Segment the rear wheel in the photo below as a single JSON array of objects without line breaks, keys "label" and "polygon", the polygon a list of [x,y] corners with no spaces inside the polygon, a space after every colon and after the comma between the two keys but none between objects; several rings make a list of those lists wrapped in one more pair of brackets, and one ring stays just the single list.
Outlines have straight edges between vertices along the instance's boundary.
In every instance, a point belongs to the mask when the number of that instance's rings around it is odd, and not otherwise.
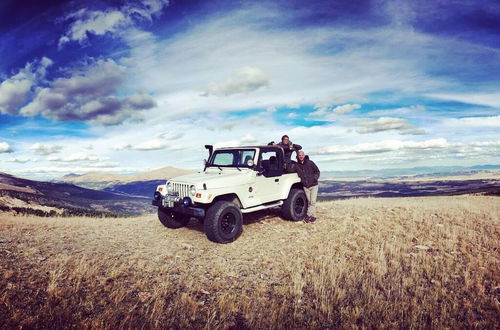
[{"label": "rear wheel", "polygon": [[302,189],[291,189],[288,198],[284,202],[282,206],[282,214],[283,218],[293,221],[300,221],[306,216],[308,203],[305,193]]},{"label": "rear wheel", "polygon": [[229,243],[234,241],[241,235],[243,228],[242,226],[243,222],[241,211],[235,204],[225,201],[217,201],[208,210],[204,222],[204,231],[209,240],[219,243]]},{"label": "rear wheel", "polygon": [[186,226],[190,219],[190,218],[191,217],[180,214],[174,212],[161,207],[159,207],[158,210],[158,217],[161,223],[165,226],[169,228],[175,229],[180,228]]}]

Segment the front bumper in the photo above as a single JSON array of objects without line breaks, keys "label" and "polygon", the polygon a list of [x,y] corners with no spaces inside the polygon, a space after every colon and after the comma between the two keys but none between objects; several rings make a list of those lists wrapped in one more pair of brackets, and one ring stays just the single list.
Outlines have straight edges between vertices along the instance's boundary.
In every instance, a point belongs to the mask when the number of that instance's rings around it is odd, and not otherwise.
[{"label": "front bumper", "polygon": [[190,206],[185,206],[180,202],[174,202],[165,200],[164,196],[155,195],[154,199],[152,201],[152,205],[170,210],[177,213],[187,215],[198,218],[205,218],[205,209],[200,207]]}]

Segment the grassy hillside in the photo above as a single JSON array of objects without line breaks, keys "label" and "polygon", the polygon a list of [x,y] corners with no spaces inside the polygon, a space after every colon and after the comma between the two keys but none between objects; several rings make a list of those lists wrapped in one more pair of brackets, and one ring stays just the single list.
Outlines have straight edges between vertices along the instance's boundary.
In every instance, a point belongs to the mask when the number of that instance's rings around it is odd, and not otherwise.
[{"label": "grassy hillside", "polygon": [[219,245],[207,240],[198,222],[194,220],[185,228],[173,230],[162,227],[154,215],[121,219],[9,217],[0,216],[0,328],[22,327],[33,328],[198,328],[350,328],[354,327],[427,328],[494,328],[498,326],[500,290],[500,198],[488,196],[440,197],[379,199],[354,199],[320,203],[318,222],[313,224],[287,222],[279,218],[274,210],[246,216],[243,235],[233,244]]},{"label": "grassy hillside", "polygon": [[153,210],[150,204],[150,198],[124,195],[120,193],[98,191],[90,189],[79,187],[72,184],[35,181],[16,177],[5,173],[0,173],[0,211],[19,213],[37,214],[43,216],[48,216],[54,214],[67,216],[78,215],[112,216],[118,214],[130,214],[135,215],[150,212]]}]

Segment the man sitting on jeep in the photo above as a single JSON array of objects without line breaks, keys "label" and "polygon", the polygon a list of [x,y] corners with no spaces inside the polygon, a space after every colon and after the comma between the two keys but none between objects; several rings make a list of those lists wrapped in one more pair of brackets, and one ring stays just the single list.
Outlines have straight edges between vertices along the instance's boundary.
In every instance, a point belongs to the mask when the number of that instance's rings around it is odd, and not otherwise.
[{"label": "man sitting on jeep", "polygon": [[284,152],[284,158],[285,168],[288,172],[292,168],[291,164],[292,162],[291,157],[293,152],[295,151],[297,152],[302,149],[302,146],[297,144],[293,144],[289,139],[289,135],[283,135],[280,142],[277,144],[273,141],[268,144],[271,145],[275,145],[280,147],[283,148]]}]

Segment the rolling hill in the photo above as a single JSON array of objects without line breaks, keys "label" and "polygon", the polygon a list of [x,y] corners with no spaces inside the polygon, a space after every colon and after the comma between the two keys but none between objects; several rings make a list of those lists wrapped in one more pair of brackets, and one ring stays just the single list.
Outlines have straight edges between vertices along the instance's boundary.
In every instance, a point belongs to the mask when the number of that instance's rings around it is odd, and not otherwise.
[{"label": "rolling hill", "polygon": [[[102,190],[106,188],[110,188],[117,185],[121,185],[121,186],[136,182],[153,181],[164,181],[169,178],[195,172],[194,170],[189,170],[170,167],[166,167],[157,169],[142,173],[131,175],[114,174],[98,172],[88,173],[80,175],[76,174],[72,174],[66,175],[54,181],[57,182],[71,183],[83,187],[94,189]],[[110,189],[113,191],[118,191],[115,189]],[[148,196],[152,194],[151,192]]]},{"label": "rolling hill", "polygon": [[20,178],[4,173],[0,173],[0,207],[4,211],[12,211],[18,213],[27,213],[39,215],[69,215],[76,214],[97,216],[104,215],[102,216],[121,214],[126,215],[139,214],[153,210],[149,205],[149,199],[144,197],[135,197],[127,195],[110,192],[94,190],[77,186],[73,184],[37,181]]}]

